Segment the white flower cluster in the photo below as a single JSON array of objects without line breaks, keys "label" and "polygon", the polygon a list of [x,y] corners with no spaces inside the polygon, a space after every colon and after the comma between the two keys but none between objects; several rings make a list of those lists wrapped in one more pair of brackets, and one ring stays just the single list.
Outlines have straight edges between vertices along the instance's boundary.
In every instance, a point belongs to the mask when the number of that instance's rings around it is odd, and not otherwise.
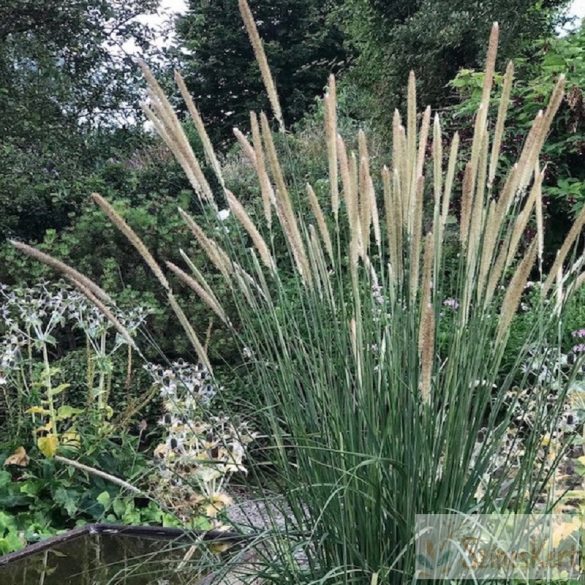
[{"label": "white flower cluster", "polygon": [[[566,377],[573,366],[579,353],[573,348],[569,353],[565,353],[554,351],[542,351],[542,349],[529,349],[526,361],[522,364],[521,369],[523,373],[528,375],[530,379],[539,385],[546,385],[556,390],[558,388],[560,380]],[[581,376],[584,372],[583,367],[581,369]]]},{"label": "white flower cluster", "polygon": [[[53,284],[43,282],[31,287],[9,287],[0,283],[0,315],[5,331],[22,331],[42,334],[43,330],[52,329],[58,326],[70,325],[82,329],[91,337],[97,337],[113,327],[100,311],[82,294],[65,283]],[[112,311],[116,317],[131,333],[143,324],[148,314],[144,307],[138,306],[124,312],[113,307]]]},{"label": "white flower cluster", "polygon": [[200,364],[190,364],[181,359],[166,367],[150,363],[143,366],[152,378],[154,382],[159,388],[161,397],[173,404],[171,408],[176,409],[180,407],[184,410],[183,415],[201,410],[201,406],[207,406],[216,393],[215,389],[210,382],[210,377],[206,368]]},{"label": "white flower cluster", "polygon": [[[548,487],[554,487],[556,495],[560,495],[569,490],[579,489],[583,478],[575,472],[574,460],[584,455],[582,436],[585,423],[585,381],[582,369],[573,379],[563,402],[559,393],[562,386],[561,379],[566,378],[571,367],[571,354],[530,351],[528,360],[523,371],[533,383],[535,387],[528,387],[521,390],[514,388],[508,392],[507,401],[512,414],[512,424],[507,430],[501,450],[491,457],[490,464],[484,475],[484,486],[488,485],[492,477],[503,477],[504,472],[508,474],[504,485],[510,484],[516,471],[521,468],[522,458],[528,449],[527,440],[530,436],[536,422],[555,409],[560,409],[556,427],[540,439],[536,454],[535,474],[541,473],[543,478],[561,453],[565,455],[560,461],[557,473],[550,475]],[[479,440],[475,445],[474,458],[478,456],[483,447],[483,440]],[[478,490],[476,496],[479,500],[484,496],[483,487]]]},{"label": "white flower cluster", "polygon": [[7,379],[5,375],[1,372],[6,372],[15,368],[20,360],[22,347],[26,344],[26,339],[21,335],[11,332],[0,339],[0,384],[6,383]]},{"label": "white flower cluster", "polygon": [[155,448],[155,456],[159,463],[160,472],[154,486],[156,497],[180,514],[187,518],[196,512],[213,518],[230,503],[230,498],[222,492],[231,473],[247,471],[243,464],[247,445],[254,439],[245,423],[236,423],[225,416],[207,414],[210,404],[217,392],[205,367],[200,364],[191,364],[180,360],[165,367],[149,364],[145,366],[159,389],[165,412],[159,422],[164,429],[164,441]]},{"label": "white flower cluster", "polygon": [[[51,284],[44,281],[32,287],[10,287],[0,283],[0,369],[5,372],[15,367],[23,355],[22,348],[28,345],[32,348],[37,348],[44,344],[52,345],[56,342],[52,334],[57,330],[69,327],[82,330],[96,351],[103,346],[98,342],[104,335],[113,330],[113,326],[94,305],[89,302],[80,292],[63,283]],[[132,335],[145,321],[149,310],[139,306],[127,311],[112,309],[116,317]],[[117,335],[113,351],[125,341],[121,336]]]}]

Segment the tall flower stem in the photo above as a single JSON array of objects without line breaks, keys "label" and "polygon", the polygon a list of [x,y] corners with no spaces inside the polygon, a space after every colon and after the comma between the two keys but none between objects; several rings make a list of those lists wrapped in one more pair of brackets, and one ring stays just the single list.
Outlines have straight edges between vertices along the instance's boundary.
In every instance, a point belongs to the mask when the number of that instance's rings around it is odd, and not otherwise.
[{"label": "tall flower stem", "polygon": [[45,380],[44,384],[47,391],[47,399],[50,422],[52,433],[57,438],[57,426],[56,413],[53,396],[53,388],[52,384],[50,363],[48,355],[46,343],[43,343],[42,350],[45,373]]}]

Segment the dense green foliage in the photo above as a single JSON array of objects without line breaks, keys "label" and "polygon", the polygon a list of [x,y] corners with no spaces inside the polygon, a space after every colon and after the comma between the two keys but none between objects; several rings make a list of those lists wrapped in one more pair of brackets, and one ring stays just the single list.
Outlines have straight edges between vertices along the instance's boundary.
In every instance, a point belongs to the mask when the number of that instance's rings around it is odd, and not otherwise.
[{"label": "dense green foliage", "polygon": [[[156,10],[160,0],[131,0],[127,2],[98,0],[83,0],[59,4],[28,0],[6,0],[0,9],[0,53],[3,112],[12,114],[5,122],[20,132],[38,130],[47,133],[56,129],[56,122],[81,122],[92,126],[99,122],[106,122],[111,125],[115,117],[123,117],[127,108],[138,109],[135,102],[137,73],[131,56],[123,45],[131,41],[144,50],[149,51],[155,32],[138,21],[136,17]],[[44,127],[36,128],[34,117],[28,125],[25,121],[27,115],[43,118]]]},{"label": "dense green foliage", "polygon": [[46,228],[61,228],[68,223],[87,193],[96,187],[94,172],[121,149],[127,152],[133,148],[132,131],[125,133],[119,130],[111,137],[106,130],[96,134],[98,128],[118,128],[138,112],[138,71],[124,43],[132,42],[151,55],[154,31],[135,20],[136,16],[156,9],[159,0],[132,0],[128,2],[93,0],[58,3],[33,0],[9,0],[0,6],[0,164],[3,170],[0,180],[0,238],[10,234],[26,238],[40,238]]},{"label": "dense green foliage", "polygon": [[[268,105],[256,61],[242,22],[237,0],[190,0],[188,12],[179,19],[177,27],[181,65],[187,84],[216,143],[232,138],[232,127],[248,127],[248,111],[268,109]],[[257,0],[250,3],[276,82],[286,120],[291,123],[302,117],[317,96],[321,94],[329,73],[339,71],[345,64],[346,54],[343,47],[343,36],[337,21],[332,16],[332,9],[340,0]]]},{"label": "dense green foliage", "polygon": [[[24,470],[14,466],[4,467],[0,472],[0,554],[5,554],[64,530],[85,524],[98,522],[123,523],[138,525],[153,524],[172,526],[181,524],[172,514],[166,513],[154,502],[134,498],[118,487],[103,479],[87,477],[75,470],[38,455]],[[95,436],[95,445],[84,455],[84,460],[111,473],[135,479],[147,474],[149,462],[147,458],[137,452],[137,439],[126,434],[112,441]],[[5,460],[11,455],[4,442],[0,455],[0,459]]]},{"label": "dense green foliage", "polygon": [[567,0],[498,0],[487,2],[477,2],[473,0],[417,0],[406,2],[399,0],[347,0],[344,6],[348,35],[358,48],[358,57],[352,73],[357,83],[374,96],[372,107],[376,109],[375,114],[386,123],[394,108],[400,105],[409,71],[413,70],[417,73],[418,87],[422,103],[441,106],[449,99],[448,83],[462,67],[472,68],[482,64],[486,38],[492,23],[498,20],[502,30],[499,58],[503,60],[518,55],[525,45],[535,39],[550,35],[559,20],[559,10],[567,5]]}]

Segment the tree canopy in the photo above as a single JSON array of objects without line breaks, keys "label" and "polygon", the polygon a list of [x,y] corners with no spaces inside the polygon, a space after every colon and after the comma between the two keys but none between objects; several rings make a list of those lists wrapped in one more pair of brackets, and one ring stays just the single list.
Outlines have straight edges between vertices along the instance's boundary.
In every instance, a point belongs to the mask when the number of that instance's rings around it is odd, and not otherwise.
[{"label": "tree canopy", "polygon": [[[179,19],[177,27],[183,72],[188,86],[214,138],[221,141],[231,136],[232,126],[248,126],[248,111],[269,108],[257,64],[241,18],[236,0],[189,0],[189,11]],[[271,69],[276,81],[285,117],[288,123],[298,120],[321,92],[331,71],[337,71],[345,64],[346,54],[343,45],[343,34],[330,13],[336,0],[251,0],[250,5],[265,47]]]},{"label": "tree canopy", "polygon": [[3,212],[0,222],[0,235],[15,235],[28,238],[37,237],[47,228],[64,226],[79,200],[90,190],[81,184],[105,152],[92,148],[91,132],[107,129],[119,130],[138,109],[139,73],[132,55],[127,53],[125,43],[129,42],[147,52],[152,46],[154,31],[135,18],[158,7],[159,0],[74,0],[66,2],[53,2],[49,0],[4,0],[0,6],[0,131],[2,138],[0,149],[0,164],[4,170],[0,182],[0,202]]},{"label": "tree canopy", "polygon": [[448,82],[455,77],[460,68],[473,68],[481,66],[490,29],[493,22],[499,22],[501,31],[500,38],[499,58],[505,60],[516,54],[521,46],[535,39],[552,34],[561,17],[562,10],[568,4],[568,0],[492,0],[488,2],[473,0],[413,0],[406,2],[399,0],[346,0],[343,8],[348,35],[357,47],[358,59],[352,73],[358,82],[376,95],[376,102],[391,116],[393,108],[398,105],[410,69],[416,71],[419,94],[423,102],[435,106],[443,103],[448,96]]}]

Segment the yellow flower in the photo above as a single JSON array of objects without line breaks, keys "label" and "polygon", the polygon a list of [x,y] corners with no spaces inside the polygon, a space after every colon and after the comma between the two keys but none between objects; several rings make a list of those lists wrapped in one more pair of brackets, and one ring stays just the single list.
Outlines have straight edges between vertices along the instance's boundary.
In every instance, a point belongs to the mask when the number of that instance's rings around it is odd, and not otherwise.
[{"label": "yellow flower", "polygon": [[214,518],[219,513],[233,503],[233,499],[224,493],[214,493],[208,498],[204,498],[205,504],[203,510],[205,514],[209,517]]}]

